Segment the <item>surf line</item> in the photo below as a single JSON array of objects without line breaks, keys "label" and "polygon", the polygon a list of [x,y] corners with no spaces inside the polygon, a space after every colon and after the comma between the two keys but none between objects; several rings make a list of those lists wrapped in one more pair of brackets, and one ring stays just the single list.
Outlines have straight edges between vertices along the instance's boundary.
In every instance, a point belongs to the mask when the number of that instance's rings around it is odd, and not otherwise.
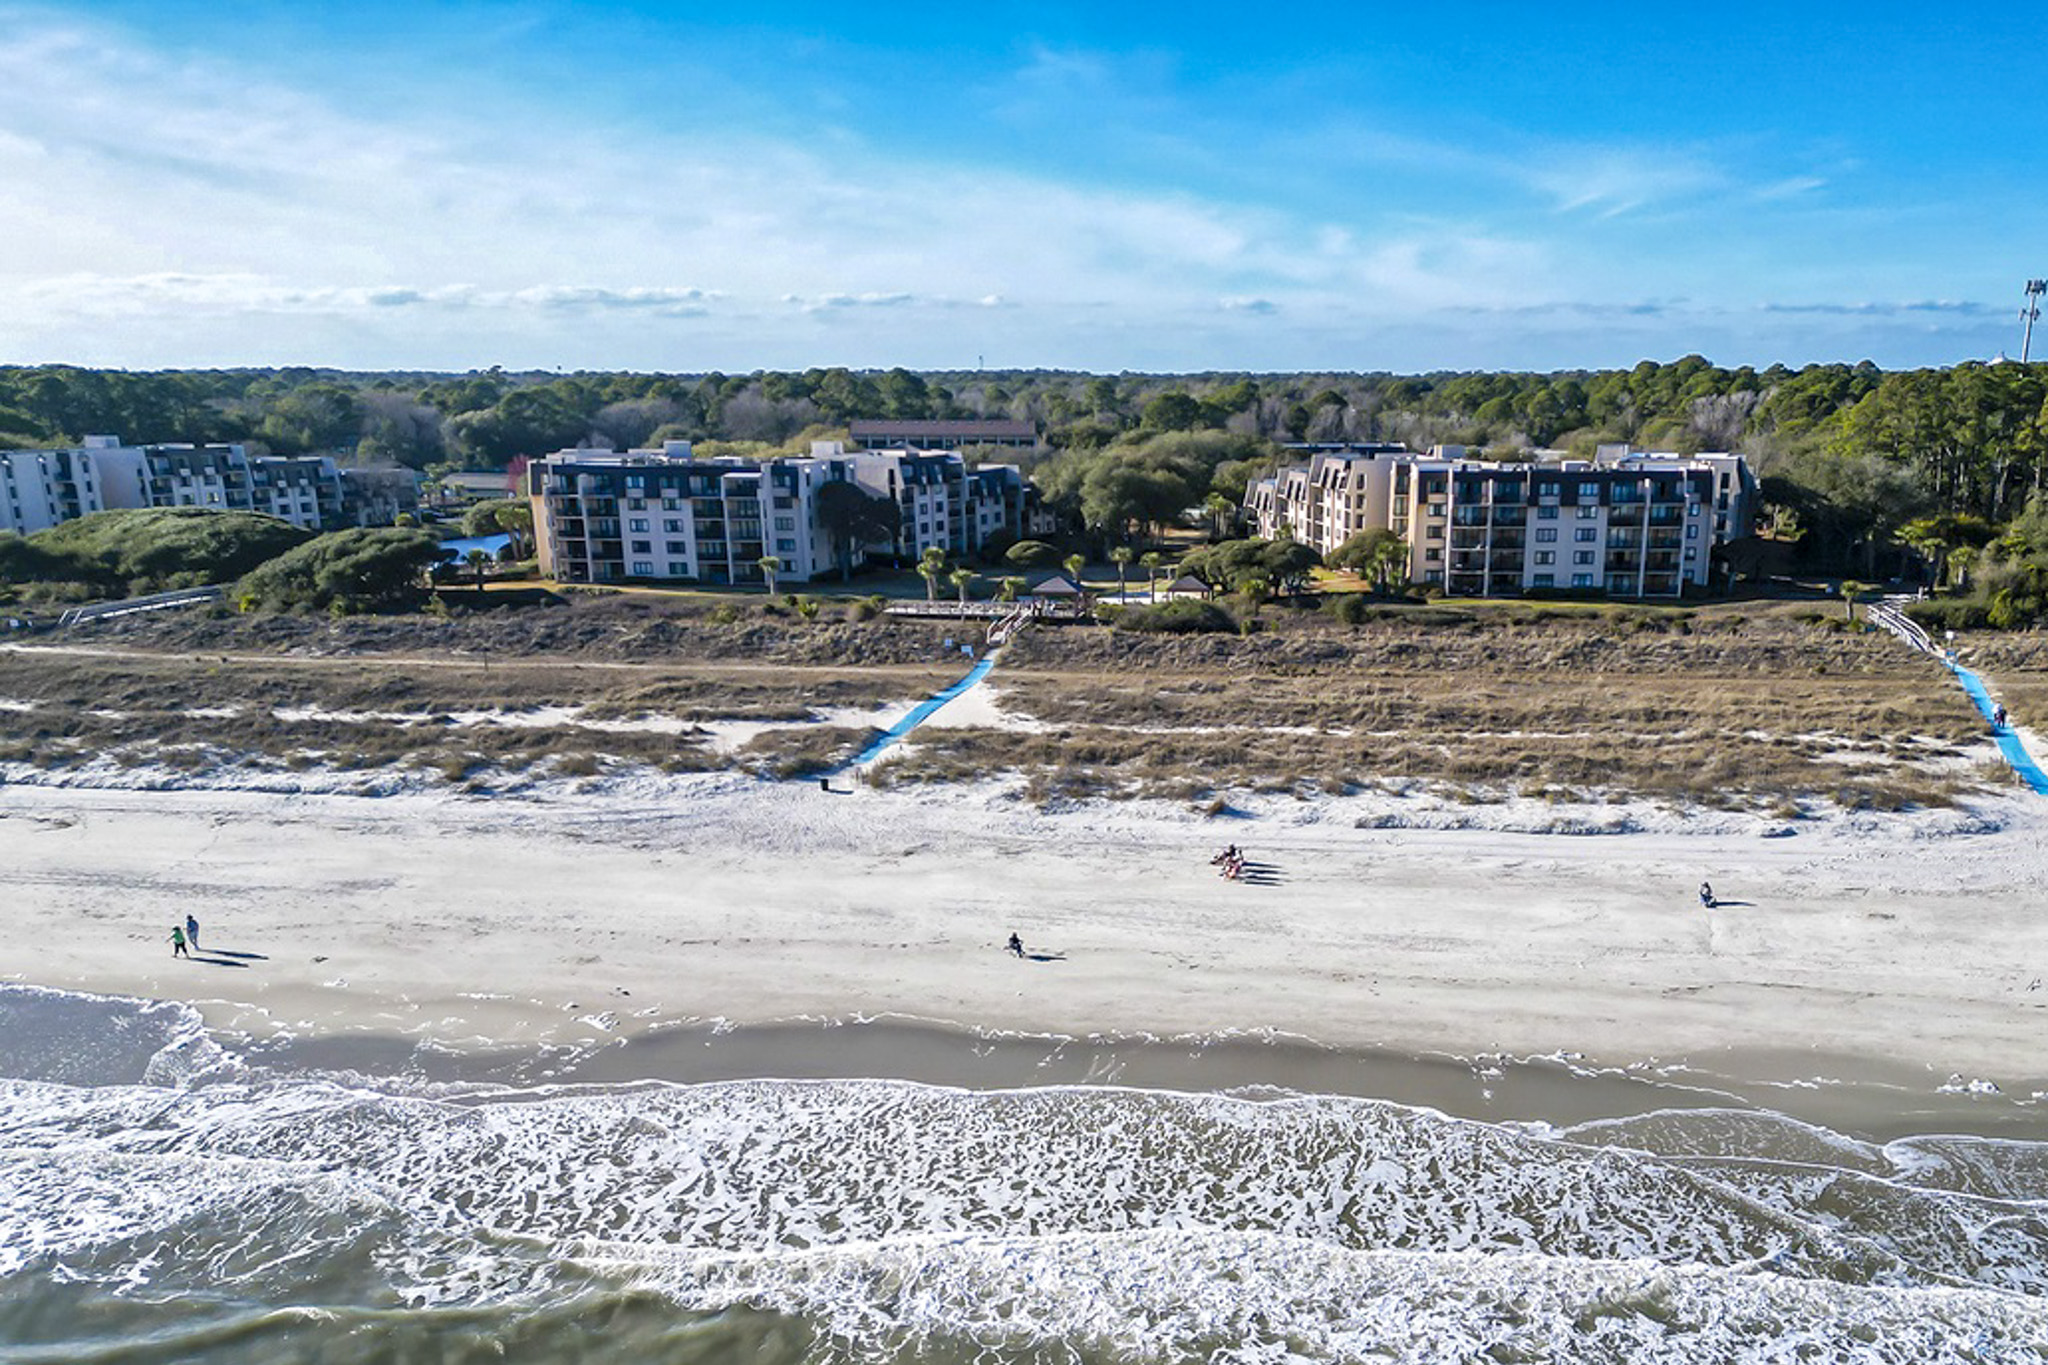
[{"label": "surf line", "polygon": [[1001,651],[997,649],[989,652],[968,671],[961,679],[919,703],[899,721],[881,734],[846,766],[858,769],[869,764],[948,703],[981,681],[993,668]]}]

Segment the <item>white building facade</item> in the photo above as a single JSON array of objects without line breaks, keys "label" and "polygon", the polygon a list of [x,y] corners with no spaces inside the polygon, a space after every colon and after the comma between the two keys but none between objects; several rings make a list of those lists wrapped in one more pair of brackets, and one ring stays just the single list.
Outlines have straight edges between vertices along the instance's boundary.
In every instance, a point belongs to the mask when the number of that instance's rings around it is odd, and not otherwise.
[{"label": "white building facade", "polygon": [[[778,580],[793,583],[822,578],[840,566],[843,549],[857,565],[872,551],[912,558],[934,544],[957,557],[975,552],[996,533],[1020,534],[1025,486],[1020,472],[1008,465],[969,469],[958,453],[848,451],[837,443],[816,443],[810,456],[757,460],[693,458],[688,442],[676,441],[659,450],[565,450],[529,464],[527,475],[541,572],[564,582],[688,581],[722,586],[763,582],[762,558],[779,559]],[[819,490],[834,482],[848,483],[898,506],[902,526],[895,543],[842,547],[818,513]]]},{"label": "white building facade", "polygon": [[122,446],[117,437],[88,437],[80,447],[0,452],[0,530],[30,534],[95,511],[147,506],[143,477],[143,452],[138,448]]},{"label": "white building facade", "polygon": [[1458,596],[1519,595],[1533,590],[1572,589],[1623,597],[1675,598],[1708,586],[1714,547],[1752,533],[1757,484],[1741,457],[1725,454],[1686,456],[1603,446],[1592,460],[1551,459],[1520,464],[1465,459],[1462,447],[1441,447],[1425,456],[1395,446],[1315,449],[1306,463],[1250,484],[1245,509],[1262,537],[1285,533],[1327,555],[1358,533],[1378,527],[1397,533],[1408,545],[1408,581],[1437,585]]}]

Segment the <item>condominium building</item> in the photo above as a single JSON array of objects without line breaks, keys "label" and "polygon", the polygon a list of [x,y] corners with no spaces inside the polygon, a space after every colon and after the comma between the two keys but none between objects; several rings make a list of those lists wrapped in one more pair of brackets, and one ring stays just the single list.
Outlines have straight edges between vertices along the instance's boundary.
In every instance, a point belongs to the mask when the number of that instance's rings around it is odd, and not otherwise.
[{"label": "condominium building", "polygon": [[329,456],[250,456],[241,444],[169,444],[144,447],[149,505],[207,507],[270,514],[312,531],[352,526],[390,524],[398,513],[417,510],[418,478],[411,470],[342,468]]},{"label": "condominium building", "polygon": [[115,437],[88,437],[82,447],[0,452],[0,530],[29,534],[96,511],[146,506],[141,476],[142,456],[140,450],[122,446]]},{"label": "condominium building", "polygon": [[417,510],[418,476],[411,470],[340,468],[330,457],[251,456],[241,444],[127,446],[113,436],[88,436],[78,448],[0,452],[0,529],[33,532],[97,511],[129,508],[186,506],[267,513],[308,529],[323,530],[354,525],[389,525],[399,512]]},{"label": "condominium building", "polygon": [[1262,537],[1286,533],[1327,555],[1359,532],[1383,526],[1408,544],[1408,580],[1441,586],[1454,595],[1518,595],[1531,589],[1572,588],[1628,597],[1675,597],[1707,586],[1714,546],[1751,533],[1756,482],[1740,456],[1634,452],[1623,446],[1602,446],[1591,461],[1554,457],[1523,464],[1469,460],[1461,447],[1440,447],[1426,455],[1388,446],[1316,448],[1305,463],[1249,485],[1245,509]]},{"label": "condominium building", "polygon": [[[848,451],[840,443],[816,442],[809,457],[695,459],[687,441],[674,441],[657,450],[568,449],[529,464],[527,474],[541,571],[566,583],[678,580],[724,585],[760,582],[762,557],[779,558],[778,580],[802,583],[836,569],[844,547],[859,564],[873,551],[911,557],[934,544],[957,556],[972,553],[998,531],[1019,534],[1026,499],[1020,471],[1006,465],[970,469],[956,452]],[[894,543],[842,547],[818,514],[818,490],[840,481],[896,503],[903,523]]]}]

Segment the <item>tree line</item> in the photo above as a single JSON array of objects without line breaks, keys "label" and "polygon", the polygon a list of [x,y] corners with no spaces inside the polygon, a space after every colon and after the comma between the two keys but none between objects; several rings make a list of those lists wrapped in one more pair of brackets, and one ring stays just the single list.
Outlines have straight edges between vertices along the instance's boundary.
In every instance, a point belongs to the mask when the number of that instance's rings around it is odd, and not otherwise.
[{"label": "tree line", "polygon": [[1625,369],[1539,373],[1095,375],[1060,371],[766,371],[743,375],[478,371],[465,374],[361,373],[306,368],[132,372],[62,366],[0,367],[0,447],[47,445],[109,432],[137,442],[238,440],[281,453],[332,452],[347,460],[426,469],[502,468],[519,459],[578,445],[635,446],[687,438],[709,453],[791,453],[859,418],[1020,419],[1039,425],[1040,451],[984,453],[1024,464],[1045,498],[1098,546],[1139,541],[1194,510],[1223,531],[1248,479],[1279,464],[1290,441],[1397,441],[1413,447],[1458,443],[1485,459],[1516,460],[1539,448],[1587,454],[1604,441],[1675,451],[1732,450],[1746,454],[1764,481],[1766,530],[1798,548],[1801,564],[1878,576],[1920,568],[1960,582],[2048,551],[2036,527],[2048,521],[2048,365],[1981,364],[1885,373],[1871,363],[1723,368],[1693,356]]}]

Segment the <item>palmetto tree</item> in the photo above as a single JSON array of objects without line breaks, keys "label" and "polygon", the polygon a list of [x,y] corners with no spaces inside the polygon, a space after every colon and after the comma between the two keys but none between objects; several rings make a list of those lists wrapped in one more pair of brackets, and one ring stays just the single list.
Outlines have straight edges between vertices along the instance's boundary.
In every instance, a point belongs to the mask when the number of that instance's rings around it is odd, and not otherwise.
[{"label": "palmetto tree", "polygon": [[768,555],[756,560],[757,567],[762,571],[766,584],[766,591],[771,597],[775,594],[777,585],[777,576],[783,567],[783,562],[778,556]]},{"label": "palmetto tree", "polygon": [[465,559],[474,572],[477,591],[484,592],[484,570],[490,559],[489,553],[479,548],[473,548],[467,552]]},{"label": "palmetto tree", "polygon": [[1853,622],[1855,618],[1855,607],[1858,596],[1870,590],[1870,585],[1856,580],[1843,580],[1839,587],[1840,594],[1844,600],[1849,620]]},{"label": "palmetto tree", "polygon": [[1120,600],[1127,596],[1126,575],[1127,567],[1135,557],[1134,551],[1126,544],[1111,548],[1110,557],[1117,569]]},{"label": "palmetto tree", "polygon": [[928,601],[936,601],[936,584],[945,571],[946,554],[942,547],[931,546],[924,549],[917,571],[926,581]]},{"label": "palmetto tree", "polygon": [[1156,602],[1156,581],[1164,558],[1158,551],[1150,551],[1140,557],[1139,563],[1148,573],[1148,600]]},{"label": "palmetto tree", "polygon": [[1395,539],[1382,542],[1375,550],[1370,568],[1378,589],[1383,592],[1389,590],[1395,574],[1399,573],[1405,583],[1410,551],[1407,541]]},{"label": "palmetto tree", "polygon": [[1075,583],[1077,587],[1081,586],[1081,574],[1086,562],[1083,555],[1077,553],[1067,556],[1063,561],[1063,565],[1068,575]]},{"label": "palmetto tree", "polygon": [[1007,603],[1016,601],[1019,594],[1027,584],[1027,580],[1021,577],[1009,576],[1000,579],[999,600]]},{"label": "palmetto tree", "polygon": [[977,576],[974,571],[964,566],[953,570],[949,576],[949,580],[955,588],[961,605],[966,604],[969,587],[975,582]]}]

